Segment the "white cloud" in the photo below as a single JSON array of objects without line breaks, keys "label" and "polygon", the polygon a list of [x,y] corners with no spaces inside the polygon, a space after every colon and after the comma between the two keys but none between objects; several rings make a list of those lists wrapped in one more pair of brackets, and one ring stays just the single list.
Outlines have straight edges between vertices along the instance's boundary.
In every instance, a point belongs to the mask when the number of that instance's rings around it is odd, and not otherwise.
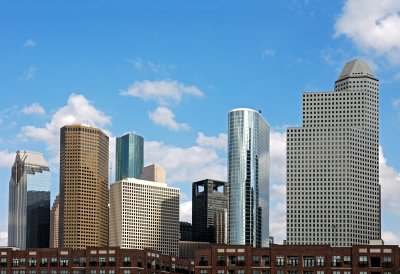
[{"label": "white cloud", "polygon": [[191,223],[192,223],[192,201],[186,201],[180,203],[180,221],[185,221]]},{"label": "white cloud", "polygon": [[165,107],[158,107],[155,111],[151,112],[148,113],[150,119],[156,124],[167,128],[174,131],[187,130],[190,128],[186,123],[179,123],[175,120],[175,116],[174,114],[169,108]]},{"label": "white cloud", "polygon": [[11,168],[15,159],[16,154],[15,153],[11,153],[6,150],[2,150],[4,151],[0,151],[0,168]]},{"label": "white cloud", "polygon": [[269,57],[274,57],[276,54],[275,50],[271,49],[266,49],[262,51],[261,55],[262,59],[271,58]]},{"label": "white cloud", "polygon": [[24,75],[18,78],[19,81],[24,81],[24,80],[26,81],[34,79],[36,75],[38,68],[32,65],[31,65],[24,74]]},{"label": "white cloud", "polygon": [[400,1],[396,0],[387,0],[383,1],[369,0],[347,0],[344,5],[343,9],[335,24],[335,36],[345,35],[353,41],[362,51],[367,53],[371,52],[379,56],[383,55],[391,63],[396,64],[400,64]]},{"label": "white cloud", "polygon": [[380,147],[379,152],[379,176],[382,192],[382,204],[383,212],[388,211],[400,216],[400,200],[398,197],[398,190],[400,186],[400,173],[393,167],[389,166],[385,157],[382,147]]},{"label": "white cloud", "polygon": [[43,107],[38,103],[34,103],[29,106],[24,107],[22,110],[23,113],[28,114],[45,114],[45,111]]},{"label": "white cloud", "polygon": [[220,157],[215,148],[199,146],[193,146],[185,148],[167,145],[162,142],[156,141],[147,141],[145,144],[145,162],[151,162],[160,164],[166,171],[167,175],[167,180],[169,183],[180,182],[192,182],[207,178],[221,180],[226,180],[226,156]]},{"label": "white cloud", "polygon": [[285,182],[286,178],[286,132],[271,131],[270,136],[270,177],[271,181],[281,182]]},{"label": "white cloud", "polygon": [[394,233],[390,231],[382,231],[382,238],[386,246],[387,245],[398,245],[400,241],[400,240],[399,236]]},{"label": "white cloud", "polygon": [[205,133],[199,132],[197,137],[196,142],[199,146],[215,148],[220,149],[227,150],[228,143],[227,142],[227,134],[223,133],[221,133],[217,136],[207,136],[203,134]]},{"label": "white cloud", "polygon": [[3,247],[8,245],[8,232],[6,231],[1,231],[0,234],[0,246],[4,246]]},{"label": "white cloud", "polygon": [[131,96],[140,98],[146,101],[152,100],[157,102],[162,105],[168,105],[172,103],[179,103],[181,100],[183,95],[190,95],[198,97],[202,97],[203,93],[200,89],[194,86],[188,86],[181,83],[173,80],[151,81],[146,80],[141,82],[137,81],[132,84],[127,90],[121,92],[120,94],[124,96]]},{"label": "white cloud", "polygon": [[93,105],[84,95],[72,94],[68,97],[67,105],[60,108],[53,114],[51,121],[45,124],[44,127],[24,126],[21,130],[20,137],[31,140],[43,141],[47,144],[47,148],[50,152],[52,158],[49,163],[59,164],[59,138],[60,128],[65,125],[82,123],[89,124],[96,127],[103,127],[111,123],[111,118],[93,106]]},{"label": "white cloud", "polygon": [[396,98],[397,99],[392,99],[392,104],[393,108],[397,110],[398,109],[400,109],[400,99]]},{"label": "white cloud", "polygon": [[28,39],[24,42],[24,46],[27,47],[32,47],[36,46],[36,42],[32,39]]},{"label": "white cloud", "polygon": [[132,64],[135,70],[140,71],[149,71],[157,74],[168,75],[169,71],[175,68],[175,65],[170,65],[161,63],[154,61],[148,60],[146,61],[139,57],[133,60],[132,59]]}]

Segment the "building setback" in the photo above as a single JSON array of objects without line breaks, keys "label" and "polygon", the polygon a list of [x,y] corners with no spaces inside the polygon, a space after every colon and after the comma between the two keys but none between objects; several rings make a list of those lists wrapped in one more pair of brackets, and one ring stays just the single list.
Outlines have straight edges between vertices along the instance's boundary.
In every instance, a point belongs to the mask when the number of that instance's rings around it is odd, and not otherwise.
[{"label": "building setback", "polygon": [[356,244],[367,244],[370,239],[381,239],[381,209],[379,175],[379,125],[378,121],[379,111],[379,84],[368,64],[361,60],[354,60],[347,63],[335,83],[334,92],[303,92],[303,126],[298,128],[292,127],[287,129],[287,243],[292,245],[303,244],[329,244],[335,246],[350,246]]},{"label": "building setback", "polygon": [[138,249],[150,248],[165,254],[179,256],[179,240],[180,234],[179,211],[179,202],[180,192],[178,188],[172,188],[163,183],[140,180],[132,178],[128,178],[111,184],[110,191],[110,241],[109,245],[129,249],[133,248]]},{"label": "building setback", "polygon": [[50,213],[50,247],[53,248],[58,248],[59,246],[59,217],[60,199],[58,194],[55,199],[52,207]]},{"label": "building setback", "polygon": [[60,247],[82,249],[88,246],[108,246],[108,184],[109,140],[108,136],[99,129],[85,125],[69,125],[61,128],[60,141],[60,220],[59,235]]},{"label": "building setback", "polygon": [[269,242],[269,127],[267,123],[257,110],[245,108],[238,108],[230,111],[228,115],[228,181],[227,185],[228,201],[228,243],[235,244],[250,245],[256,247],[263,246],[267,246]]},{"label": "building setback", "polygon": [[166,183],[166,173],[165,171],[160,165],[156,164],[153,164],[143,167],[140,177],[141,180],[151,181],[155,182]]},{"label": "building setback", "polygon": [[50,199],[51,177],[49,168],[42,154],[35,152],[21,150],[17,152],[15,160],[11,170],[11,177],[9,183],[9,201],[8,224],[8,246],[16,247],[21,249],[30,248],[42,248],[49,247],[50,219]]},{"label": "building setback", "polygon": [[377,245],[356,245],[352,247],[331,247],[327,245],[273,245],[268,248],[253,248],[249,246],[227,245],[216,245],[206,248],[196,248],[194,261],[196,274],[213,274],[228,273],[245,274],[249,273],[256,274],[364,274],[370,273],[373,274],[392,274],[397,273],[400,266],[400,251],[399,246],[389,245],[383,245],[381,243]]},{"label": "building setback", "polygon": [[227,209],[227,198],[225,186],[226,182],[208,179],[192,183],[192,237],[193,241],[216,243],[221,243],[217,241],[217,231],[219,231],[226,228],[225,227],[217,229],[216,214]]},{"label": "building setback", "polygon": [[148,249],[144,250],[128,249],[122,249],[113,247],[101,248],[89,247],[84,250],[78,250],[62,248],[32,249],[22,251],[10,248],[0,248],[0,273],[20,273],[75,274],[95,273],[98,274],[134,274],[157,273],[185,273],[190,274],[194,273],[194,261],[173,256],[164,255],[159,252]]},{"label": "building setback", "polygon": [[118,181],[127,178],[135,178],[139,179],[142,172],[144,160],[144,139],[140,136],[133,133],[129,133],[127,134],[116,138],[116,167],[115,180]]}]

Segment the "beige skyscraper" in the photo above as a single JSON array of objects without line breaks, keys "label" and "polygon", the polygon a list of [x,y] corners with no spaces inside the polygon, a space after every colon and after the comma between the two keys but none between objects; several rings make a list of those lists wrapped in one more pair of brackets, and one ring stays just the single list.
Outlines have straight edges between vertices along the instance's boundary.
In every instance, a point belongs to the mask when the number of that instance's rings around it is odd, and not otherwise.
[{"label": "beige skyscraper", "polygon": [[117,246],[122,248],[135,249],[139,249],[150,248],[166,254],[179,255],[179,238],[180,234],[179,211],[179,199],[180,193],[179,189],[169,187],[164,183],[155,182],[140,180],[132,178],[127,178],[110,185],[110,246]]},{"label": "beige skyscraper", "polygon": [[109,140],[108,136],[99,129],[86,125],[69,125],[61,128],[60,141],[60,232],[59,237],[60,243],[60,247],[66,247],[78,249],[82,249],[88,246],[108,246],[108,180]]},{"label": "beige skyscraper", "polygon": [[60,199],[58,194],[55,199],[52,207],[50,213],[50,248],[58,248],[59,246],[59,219],[60,203]]},{"label": "beige skyscraper", "polygon": [[166,183],[166,173],[165,171],[160,165],[156,164],[153,164],[143,167],[141,176],[140,177],[141,180],[153,181],[154,182]]}]

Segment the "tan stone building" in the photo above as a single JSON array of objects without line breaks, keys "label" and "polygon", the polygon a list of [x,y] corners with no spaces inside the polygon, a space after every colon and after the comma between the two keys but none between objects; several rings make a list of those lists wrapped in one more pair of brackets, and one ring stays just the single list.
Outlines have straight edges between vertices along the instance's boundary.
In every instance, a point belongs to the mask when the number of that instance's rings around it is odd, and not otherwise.
[{"label": "tan stone building", "polygon": [[60,197],[58,194],[55,199],[52,207],[50,213],[50,248],[58,248],[59,246],[59,221],[60,201]]},{"label": "tan stone building", "polygon": [[165,171],[160,165],[156,164],[153,164],[143,167],[141,176],[140,177],[141,180],[151,181],[155,182],[166,183],[166,173]]},{"label": "tan stone building", "polygon": [[88,246],[108,246],[108,200],[109,202],[108,186],[109,137],[99,129],[86,125],[69,125],[61,128],[60,139],[60,239],[60,247],[82,249]]}]

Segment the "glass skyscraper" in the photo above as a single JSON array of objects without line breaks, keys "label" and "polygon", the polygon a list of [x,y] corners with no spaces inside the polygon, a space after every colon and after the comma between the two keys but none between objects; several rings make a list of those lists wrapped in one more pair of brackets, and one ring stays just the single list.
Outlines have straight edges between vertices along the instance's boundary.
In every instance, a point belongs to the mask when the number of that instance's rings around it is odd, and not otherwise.
[{"label": "glass skyscraper", "polygon": [[144,139],[140,136],[133,133],[129,133],[127,134],[116,138],[116,176],[115,180],[119,181],[126,178],[135,178],[139,179],[143,168],[144,162]]},{"label": "glass skyscraper", "polygon": [[228,198],[228,242],[231,244],[250,245],[255,247],[266,246],[269,240],[269,126],[258,110],[243,108],[238,108],[230,111],[228,115],[228,182],[227,186]]},{"label": "glass skyscraper", "polygon": [[9,184],[9,209],[8,232],[8,246],[16,247],[21,249],[32,248],[49,248],[50,218],[50,199],[51,177],[49,168],[42,154],[28,151],[18,151],[11,172],[11,176]]}]

